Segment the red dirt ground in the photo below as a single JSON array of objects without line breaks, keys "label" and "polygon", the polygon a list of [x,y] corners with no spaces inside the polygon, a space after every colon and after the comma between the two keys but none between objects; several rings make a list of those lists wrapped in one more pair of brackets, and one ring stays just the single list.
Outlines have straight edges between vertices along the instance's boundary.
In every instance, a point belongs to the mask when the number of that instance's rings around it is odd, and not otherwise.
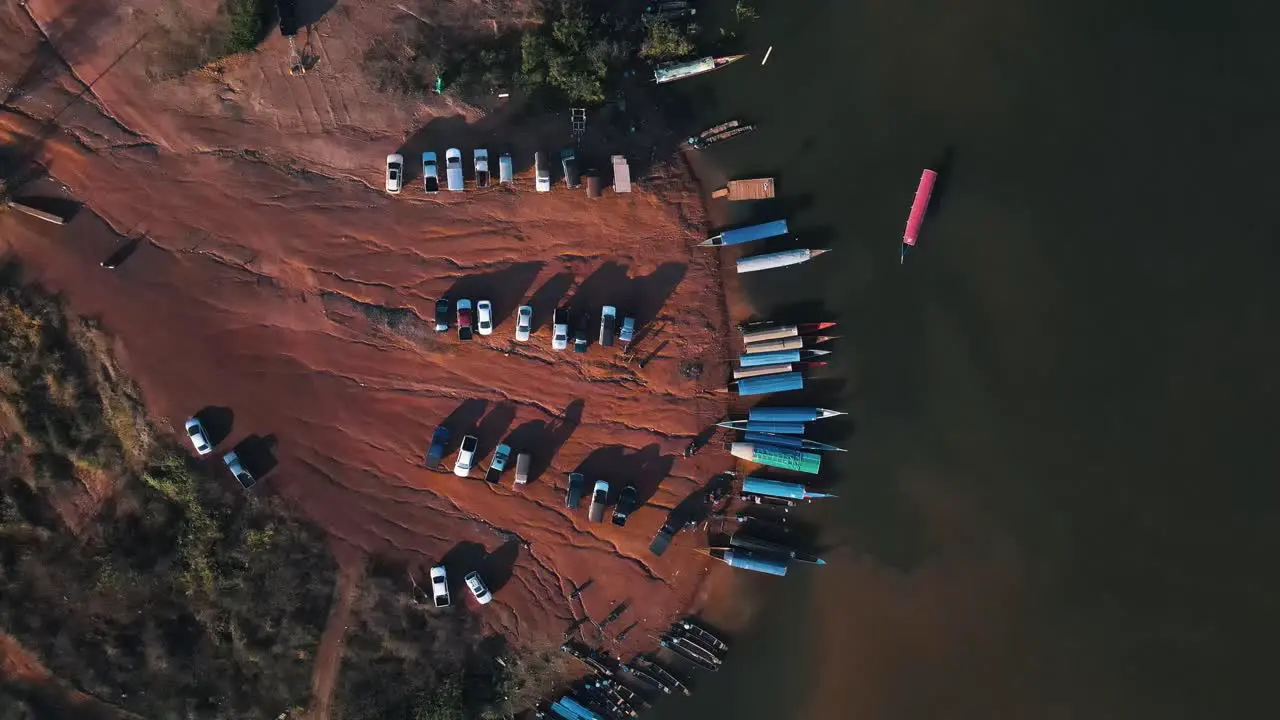
[{"label": "red dirt ground", "polygon": [[[24,264],[28,277],[65,296],[74,312],[100,318],[155,415],[175,427],[206,405],[230,408],[235,422],[220,451],[250,436],[269,437],[278,464],[255,489],[287,498],[352,552],[344,576],[366,555],[389,555],[423,571],[459,542],[476,542],[491,553],[508,541],[516,545],[514,565],[483,616],[488,627],[524,644],[558,644],[574,613],[567,598],[573,584],[595,579],[583,597],[596,621],[623,599],[634,607],[611,630],[641,619],[654,630],[696,603],[709,566],[685,534],[662,559],[646,551],[668,508],[731,461],[723,453],[680,457],[690,438],[723,414],[724,402],[704,378],[720,378],[727,324],[715,256],[691,248],[703,225],[699,197],[681,169],[638,179],[638,193],[589,201],[580,190],[534,194],[527,172],[514,189],[425,196],[410,187],[398,198],[382,193],[382,161],[429,119],[459,110],[405,103],[374,94],[361,79],[357,58],[377,31],[400,12],[392,6],[354,10],[342,2],[309,31],[322,62],[303,78],[287,76],[285,43],[275,34],[258,53],[181,82],[147,81],[146,41],[126,53],[132,43],[175,6],[157,2],[83,3],[34,1],[0,7],[0,68],[7,105],[0,113],[0,138],[12,167],[27,149],[84,209],[61,229],[12,212],[0,215],[0,247]],[[546,468],[528,486],[513,491],[510,471],[499,487],[426,471],[420,464],[433,427],[470,401],[480,401],[481,451],[489,451],[511,431],[528,440]],[[658,354],[642,369],[614,349],[593,346],[585,356],[549,350],[549,312],[563,298],[630,308],[656,331],[639,343],[638,355]],[[591,480],[636,481],[648,501],[625,528],[588,523],[585,512],[563,508],[564,474],[584,464]],[[493,336],[465,344],[430,331],[433,298],[491,293],[501,320]],[[539,328],[528,345],[512,341],[514,307],[533,295]],[[125,237],[144,238],[136,252],[114,272],[97,266]],[[682,377],[678,368],[689,360],[707,364],[701,385]],[[652,642],[639,628],[616,651],[624,655]],[[377,307],[408,310],[387,326]],[[333,669],[318,668],[317,687],[323,696]],[[205,461],[214,474],[222,470],[215,454]],[[53,132],[43,124],[58,113]]]}]

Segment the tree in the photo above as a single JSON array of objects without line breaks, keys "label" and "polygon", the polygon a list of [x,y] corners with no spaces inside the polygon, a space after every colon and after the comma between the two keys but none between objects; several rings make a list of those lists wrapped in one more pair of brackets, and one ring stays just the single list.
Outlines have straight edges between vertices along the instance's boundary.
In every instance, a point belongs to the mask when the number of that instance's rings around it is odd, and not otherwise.
[{"label": "tree", "polygon": [[646,36],[642,46],[640,54],[644,57],[659,61],[672,60],[684,57],[692,53],[693,47],[687,34],[665,19],[646,20]]}]

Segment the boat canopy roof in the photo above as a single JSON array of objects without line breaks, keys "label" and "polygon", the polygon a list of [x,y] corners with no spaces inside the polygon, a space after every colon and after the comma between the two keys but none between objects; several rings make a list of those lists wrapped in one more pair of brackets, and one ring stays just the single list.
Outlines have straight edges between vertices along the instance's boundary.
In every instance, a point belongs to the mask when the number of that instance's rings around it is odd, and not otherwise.
[{"label": "boat canopy roof", "polygon": [[741,244],[789,233],[787,221],[783,219],[726,231],[721,234],[721,245]]},{"label": "boat canopy roof", "polygon": [[740,356],[740,366],[746,368],[782,363],[799,362],[801,358],[800,350],[779,350],[744,354]]},{"label": "boat canopy roof", "polygon": [[752,395],[803,389],[804,384],[803,375],[799,372],[794,371],[785,373],[747,378],[738,381],[737,389],[739,395]]},{"label": "boat canopy roof", "polygon": [[675,80],[686,76],[714,70],[716,66],[716,57],[709,56],[691,61],[668,63],[657,67],[654,71],[655,81],[659,83]]},{"label": "boat canopy roof", "polygon": [[723,560],[732,567],[779,576],[785,576],[787,572],[787,563],[783,560],[766,556],[760,556],[741,550],[729,549],[724,551]]},{"label": "boat canopy roof", "polygon": [[800,484],[781,481],[753,476],[747,476],[743,482],[743,492],[752,494],[801,500],[806,497],[806,487]]}]

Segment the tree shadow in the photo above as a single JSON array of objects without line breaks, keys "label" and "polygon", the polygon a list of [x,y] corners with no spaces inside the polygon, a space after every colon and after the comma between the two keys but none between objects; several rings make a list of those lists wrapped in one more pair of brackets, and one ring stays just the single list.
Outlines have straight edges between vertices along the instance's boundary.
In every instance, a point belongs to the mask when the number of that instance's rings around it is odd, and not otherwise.
[{"label": "tree shadow", "polygon": [[544,263],[540,262],[524,262],[510,265],[500,270],[476,275],[465,276],[456,280],[445,296],[451,299],[455,305],[459,299],[469,299],[474,303],[480,300],[489,300],[493,307],[493,323],[495,329],[514,312],[539,273]]},{"label": "tree shadow", "polygon": [[550,322],[554,310],[562,299],[572,286],[574,279],[573,274],[569,272],[560,272],[549,279],[538,288],[529,299],[527,304],[533,307],[534,311],[531,332],[537,332],[544,322]]},{"label": "tree shadow", "polygon": [[209,441],[214,447],[229,437],[233,425],[234,413],[230,408],[221,406],[207,406],[198,411],[195,415],[207,432]]},{"label": "tree shadow", "polygon": [[[279,0],[281,33],[287,36],[296,33],[298,29],[313,25],[325,16],[336,4],[337,0]],[[286,26],[285,5],[294,5],[293,24]]]},{"label": "tree shadow", "polygon": [[254,434],[245,438],[235,446],[234,450],[240,459],[242,465],[256,480],[260,480],[274,469],[278,463],[275,452],[278,440],[274,434],[263,436]]},{"label": "tree shadow", "polygon": [[439,424],[449,430],[449,438],[445,450],[446,456],[461,440],[462,436],[471,433],[477,425],[484,413],[488,403],[483,399],[472,398],[464,401]]},{"label": "tree shadow", "polygon": [[628,266],[610,260],[602,265],[579,285],[568,304],[574,314],[595,312],[603,305],[615,305],[619,311],[619,317],[634,316],[639,326],[652,322],[687,272],[687,266],[682,263],[665,263],[648,275],[631,277]]},{"label": "tree shadow", "polygon": [[480,570],[487,552],[482,544],[472,541],[461,541],[456,544],[441,557],[438,563],[445,566],[449,583],[449,590],[456,603],[460,593],[470,597],[470,591],[466,588],[463,578],[468,572]]},{"label": "tree shadow", "polygon": [[514,539],[509,539],[491,553],[485,556],[481,564],[480,573],[490,591],[495,593],[502,589],[512,578],[515,564],[518,559],[521,543]]},{"label": "tree shadow", "polygon": [[[497,405],[479,422],[476,432],[478,439],[476,454],[476,465],[488,458],[506,434],[514,420],[516,412],[515,407],[510,403],[504,402]],[[514,457],[508,461],[508,468],[514,463]]]}]

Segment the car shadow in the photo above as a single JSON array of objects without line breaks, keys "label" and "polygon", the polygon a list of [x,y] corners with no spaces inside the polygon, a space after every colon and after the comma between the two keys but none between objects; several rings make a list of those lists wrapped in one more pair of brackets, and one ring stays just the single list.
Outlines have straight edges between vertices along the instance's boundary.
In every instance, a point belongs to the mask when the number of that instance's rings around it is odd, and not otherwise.
[{"label": "car shadow", "polygon": [[668,477],[676,457],[661,454],[660,446],[655,443],[636,451],[621,445],[616,445],[597,448],[579,463],[574,472],[582,472],[590,485],[599,479],[609,482],[611,500],[616,497],[619,491],[628,485],[636,486],[638,504],[643,505],[653,496],[663,480]]},{"label": "car shadow", "polygon": [[234,413],[230,408],[221,406],[206,406],[197,412],[195,416],[206,430],[210,444],[215,447],[229,437],[233,426],[234,418]]},{"label": "car shadow", "polygon": [[537,277],[544,263],[540,262],[524,262],[510,265],[500,270],[486,273],[465,276],[456,280],[445,295],[456,306],[459,299],[470,299],[474,305],[478,300],[490,300],[493,308],[493,323],[495,331],[504,321],[514,313],[530,287]]},{"label": "car shadow", "polygon": [[237,444],[234,449],[243,466],[256,480],[260,481],[278,465],[275,449],[278,444],[278,438],[273,434],[262,436],[254,434],[246,437]]},{"label": "car shadow", "polygon": [[630,275],[628,266],[614,261],[610,261],[603,264],[578,286],[568,304],[575,316],[585,312],[595,315],[602,305],[615,305],[620,318],[631,316],[636,318],[637,324],[642,326],[652,322],[686,274],[687,266],[682,263],[665,263],[648,275],[634,277]]},{"label": "car shadow", "polygon": [[523,451],[531,453],[531,459],[529,473],[529,482],[533,483],[549,469],[556,455],[572,435],[580,423],[585,401],[578,398],[569,404],[559,418],[550,423],[540,420],[529,421],[519,426],[508,435],[504,442],[511,447],[513,456]]},{"label": "car shadow", "polygon": [[550,278],[537,289],[529,299],[527,304],[533,307],[532,327],[531,332],[537,332],[541,327],[543,323],[550,323],[555,309],[572,286],[574,279],[573,274],[569,272],[560,272]]},{"label": "car shadow", "polygon": [[[482,462],[487,462],[489,458],[509,429],[516,415],[516,408],[510,403],[503,402],[495,406],[479,423],[476,430],[478,441],[475,464],[479,468]],[[515,459],[508,459],[508,470],[512,465]]]},{"label": "car shadow", "polygon": [[514,573],[514,567],[519,555],[521,544],[518,540],[509,539],[491,553],[485,556],[479,568],[481,575],[490,591],[496,593],[508,584]]}]

